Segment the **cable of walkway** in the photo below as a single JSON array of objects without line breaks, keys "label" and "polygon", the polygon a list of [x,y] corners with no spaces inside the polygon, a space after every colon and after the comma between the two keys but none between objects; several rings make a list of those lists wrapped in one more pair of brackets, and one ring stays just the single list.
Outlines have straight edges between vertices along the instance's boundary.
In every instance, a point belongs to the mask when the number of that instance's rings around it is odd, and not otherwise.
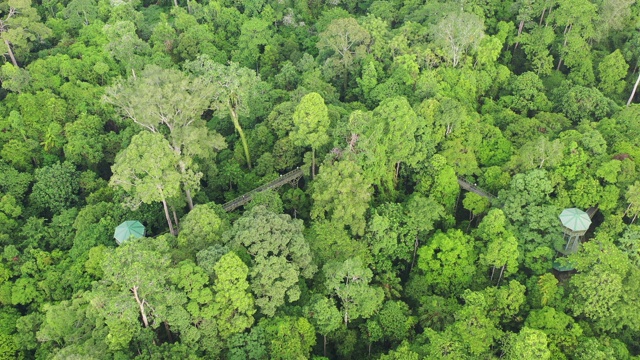
[{"label": "cable of walkway", "polygon": [[288,183],[290,183],[299,179],[303,176],[303,170],[298,168],[288,173],[287,173],[272,181],[248,192],[224,204],[223,205],[224,210],[228,212],[232,211],[241,206],[251,201],[254,195],[257,193],[268,190],[277,188]]}]

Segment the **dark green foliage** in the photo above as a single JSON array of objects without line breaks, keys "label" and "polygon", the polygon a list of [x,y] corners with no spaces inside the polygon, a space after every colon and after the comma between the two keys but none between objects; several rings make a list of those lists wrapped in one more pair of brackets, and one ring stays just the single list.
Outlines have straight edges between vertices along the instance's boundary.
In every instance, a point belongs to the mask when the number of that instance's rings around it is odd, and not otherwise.
[{"label": "dark green foliage", "polygon": [[49,210],[51,213],[56,214],[69,207],[77,201],[77,193],[79,189],[78,175],[75,168],[71,163],[66,162],[61,164],[59,163],[36,170],[34,178],[35,182],[30,196],[30,200],[36,207]]},{"label": "dark green foliage", "polygon": [[[638,4],[632,0],[394,1],[219,0],[215,1],[0,0],[0,49],[4,59],[0,75],[0,359],[494,359],[630,359],[640,356],[640,234],[637,223],[640,212],[640,94],[635,87],[639,62]],[[558,216],[563,208],[595,209],[589,231],[569,250]],[[298,168],[305,175],[279,188],[252,193],[252,201],[227,213],[222,205]],[[115,226],[126,220],[141,221],[147,237],[119,245],[113,239]]]}]

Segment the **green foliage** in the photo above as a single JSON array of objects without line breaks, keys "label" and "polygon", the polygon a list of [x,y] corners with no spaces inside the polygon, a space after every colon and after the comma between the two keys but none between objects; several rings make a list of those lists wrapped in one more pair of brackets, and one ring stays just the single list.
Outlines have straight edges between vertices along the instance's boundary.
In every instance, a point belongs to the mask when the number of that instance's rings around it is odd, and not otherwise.
[{"label": "green foliage", "polygon": [[[634,86],[639,62],[638,6],[633,0],[399,1],[171,1],[0,0],[1,95],[0,119],[0,359],[373,359],[629,359],[638,354],[640,285],[639,176],[640,107]],[[565,256],[559,212],[570,207],[598,209],[576,252]],[[306,174],[296,185],[254,193],[252,201],[228,214],[220,204],[247,193],[298,167]],[[113,239],[114,228],[127,219],[144,223],[147,237],[119,245]],[[575,271],[553,272],[554,263],[573,265]],[[479,190],[460,193],[465,180]]]},{"label": "green foliage", "polygon": [[526,327],[525,327],[517,334],[512,335],[506,348],[507,359],[548,359],[552,356],[547,346],[547,336],[544,332]]},{"label": "green foliage", "polygon": [[290,303],[298,300],[300,296],[300,289],[298,285],[299,277],[311,278],[316,271],[316,267],[313,263],[309,247],[302,233],[303,226],[302,221],[293,219],[288,215],[279,215],[267,210],[263,205],[254,208],[235,222],[229,236],[234,246],[243,246],[253,258],[254,264],[250,272],[252,288],[257,297],[256,304],[260,307],[263,314],[273,316],[277,308],[285,303],[285,296]]},{"label": "green foliage", "polygon": [[371,195],[370,186],[363,175],[361,167],[355,162],[348,160],[343,160],[324,164],[320,168],[319,174],[313,185],[312,197],[314,201],[311,213],[312,219],[324,219],[328,218],[335,224],[339,226],[349,226],[351,233],[355,235],[363,235],[365,226],[364,215],[369,206]]},{"label": "green foliage", "polygon": [[180,232],[177,239],[179,245],[188,248],[192,251],[198,251],[213,245],[222,243],[222,235],[230,226],[226,217],[216,205],[210,204],[196,205],[183,219],[182,218]]},{"label": "green foliage", "polygon": [[470,236],[466,235],[459,230],[450,230],[446,233],[438,232],[422,247],[418,251],[418,267],[424,271],[425,280],[432,288],[435,293],[441,295],[449,295],[457,293],[463,289],[467,288],[473,280],[475,272],[475,266],[477,255],[474,248],[474,241]]},{"label": "green foliage", "polygon": [[47,167],[40,168],[35,171],[35,182],[29,199],[35,205],[41,208],[49,210],[55,214],[73,205],[77,200],[77,193],[79,189],[79,185],[75,167],[66,161],[65,163],[60,163]]},{"label": "green foliage", "polygon": [[361,259],[357,258],[348,259],[343,262],[333,262],[326,264],[323,268],[323,272],[326,278],[325,285],[330,294],[334,296],[339,300],[341,304],[340,308],[345,326],[351,321],[360,318],[370,318],[380,306],[383,299],[383,290],[369,284],[373,276],[371,270],[363,265]]},{"label": "green foliage", "polygon": [[213,266],[216,278],[213,288],[215,295],[213,299],[212,310],[216,313],[218,332],[224,340],[234,334],[242,332],[253,324],[254,305],[254,301],[249,291],[249,284],[246,279],[249,273],[248,267],[232,251],[219,258],[221,259]]}]

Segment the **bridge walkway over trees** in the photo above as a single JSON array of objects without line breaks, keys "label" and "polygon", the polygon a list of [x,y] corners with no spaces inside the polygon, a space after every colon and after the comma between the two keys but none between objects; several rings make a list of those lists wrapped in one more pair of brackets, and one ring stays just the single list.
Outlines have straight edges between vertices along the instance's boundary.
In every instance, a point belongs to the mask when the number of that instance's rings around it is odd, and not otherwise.
[{"label": "bridge walkway over trees", "polygon": [[255,194],[266,190],[275,189],[286,184],[291,184],[295,186],[300,178],[303,176],[303,170],[298,168],[290,172],[280,176],[280,177],[270,182],[248,192],[224,204],[223,205],[224,210],[228,212],[232,211],[241,206],[251,201]]},{"label": "bridge walkway over trees", "polygon": [[[299,168],[281,176],[273,181],[263,185],[232,200],[223,205],[224,210],[228,212],[233,210],[251,201],[256,193],[267,190],[278,188],[286,184],[290,184],[295,185],[303,175],[303,171]],[[481,196],[493,200],[497,197],[472,184],[460,177],[458,177],[458,182],[461,188],[468,191],[473,192]]]},{"label": "bridge walkway over trees", "polygon": [[492,200],[496,199],[496,196],[470,183],[464,179],[460,177],[458,177],[458,182],[461,188],[468,191],[473,192],[477,194],[490,200]]}]

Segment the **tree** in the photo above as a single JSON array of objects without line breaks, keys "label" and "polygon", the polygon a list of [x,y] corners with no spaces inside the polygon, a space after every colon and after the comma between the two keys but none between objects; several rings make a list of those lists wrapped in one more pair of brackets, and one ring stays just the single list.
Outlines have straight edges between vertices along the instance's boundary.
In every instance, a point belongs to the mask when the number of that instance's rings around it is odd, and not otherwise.
[{"label": "tree", "polygon": [[526,115],[531,111],[542,111],[549,110],[551,105],[544,92],[544,85],[538,75],[532,72],[526,72],[514,78],[509,87],[512,96],[502,96],[500,100],[505,106],[521,114]]},{"label": "tree", "polygon": [[209,132],[200,117],[209,106],[212,88],[205,79],[191,77],[180,71],[162,69],[156,66],[149,66],[137,77],[132,77],[126,82],[117,84],[107,90],[104,100],[116,106],[123,115],[150,132],[161,134],[164,127],[168,132],[169,147],[178,157],[177,167],[182,175],[182,184],[190,209],[194,209],[191,192],[199,190],[202,173],[196,172],[197,168],[193,162],[193,157],[208,158],[211,154],[212,148],[220,150],[226,147],[224,140],[218,133]]},{"label": "tree", "polygon": [[0,36],[3,42],[2,50],[0,50],[3,54],[8,53],[14,66],[19,67],[14,51],[23,56],[27,54],[31,47],[31,43],[44,40],[51,35],[51,30],[46,26],[40,22],[40,17],[36,9],[32,7],[30,0],[23,0],[19,1],[7,1],[0,3],[0,17]]},{"label": "tree", "polygon": [[500,271],[497,282],[499,284],[503,276],[507,276],[518,271],[518,259],[519,255],[518,248],[518,243],[515,237],[507,232],[505,234],[492,240],[488,245],[485,253],[480,255],[481,263],[492,268],[491,275],[491,280],[493,281],[496,269],[500,267]]},{"label": "tree", "polygon": [[253,257],[254,263],[250,273],[252,290],[257,296],[256,303],[261,309],[262,313],[268,316],[273,316],[277,308],[285,303],[285,296],[291,302],[298,300],[300,296],[300,289],[298,285],[299,277],[311,278],[316,271],[316,267],[312,262],[311,253],[302,233],[303,226],[302,221],[293,219],[288,215],[280,215],[270,212],[263,206],[257,206],[246,213],[234,223],[233,228],[230,234],[233,244],[243,246],[249,254]]},{"label": "tree", "polygon": [[77,119],[76,121],[67,123],[64,128],[65,135],[67,140],[63,147],[65,158],[74,163],[80,165],[84,165],[93,167],[99,163],[104,157],[105,138],[103,130],[104,126],[103,121],[99,117],[85,114]]},{"label": "tree", "polygon": [[316,45],[321,52],[326,57],[325,66],[329,73],[341,76],[343,80],[343,91],[346,91],[350,73],[358,63],[359,60],[365,56],[366,48],[369,44],[371,39],[370,35],[366,29],[362,28],[354,18],[348,17],[333,20],[323,32],[319,34],[319,39]]},{"label": "tree", "polygon": [[418,160],[415,153],[416,145],[415,134],[418,128],[418,118],[405,97],[394,97],[383,101],[372,113],[362,113],[357,111],[351,114],[349,121],[351,132],[358,135],[355,151],[360,152],[363,168],[368,178],[374,183],[387,189],[392,189],[399,176],[400,166],[402,162],[414,165]]},{"label": "tree", "polygon": [[542,331],[525,327],[517,334],[512,334],[505,348],[506,358],[509,359],[533,360],[538,359],[547,360],[552,356],[547,346],[547,335]]},{"label": "tree", "polygon": [[29,198],[32,203],[41,208],[49,209],[54,215],[70,207],[77,201],[79,187],[78,174],[74,166],[68,162],[61,163],[57,163],[51,166],[36,169],[35,174],[35,183]]},{"label": "tree", "polygon": [[185,65],[190,71],[199,76],[212,86],[208,91],[208,98],[211,106],[222,117],[225,112],[231,119],[236,130],[240,136],[248,168],[252,166],[248,143],[240,122],[240,117],[249,116],[252,111],[252,100],[262,94],[258,93],[260,89],[260,80],[254,71],[240,66],[235,63],[231,63],[227,66],[222,65],[215,62],[205,56],[201,56],[196,60]]},{"label": "tree", "polygon": [[526,171],[536,168],[541,169],[544,167],[548,167],[552,168],[558,165],[563,160],[563,151],[564,147],[561,141],[557,139],[553,141],[549,141],[545,136],[541,136],[536,140],[529,141],[521,147],[520,152],[519,161],[523,170]]},{"label": "tree", "polygon": [[316,340],[314,328],[307,319],[302,317],[282,316],[262,320],[260,324],[263,328],[269,352],[269,359],[276,359],[285,360],[292,359],[304,359],[309,358],[311,350]]},{"label": "tree", "polygon": [[149,204],[158,201],[162,202],[166,218],[171,234],[176,235],[169,212],[167,203],[168,199],[175,198],[180,193],[181,174],[175,169],[179,159],[175,152],[171,150],[170,144],[160,133],[142,132],[133,137],[129,146],[118,154],[112,167],[113,174],[109,185],[121,187],[129,194],[129,198],[125,200],[125,204],[134,210],[142,203]]},{"label": "tree", "polygon": [[640,181],[636,181],[635,183],[629,186],[625,194],[625,198],[627,201],[628,205],[625,211],[624,215],[633,215],[631,222],[632,223],[634,222],[640,212]]},{"label": "tree", "polygon": [[69,24],[75,28],[78,28],[89,25],[95,21],[98,16],[98,6],[94,0],[71,0],[64,9],[64,17],[68,20]]},{"label": "tree", "polygon": [[432,29],[432,36],[436,45],[440,48],[447,60],[453,67],[457,67],[467,52],[471,52],[476,49],[484,35],[484,24],[482,19],[474,14],[463,12],[452,12],[445,17]]},{"label": "tree", "polygon": [[330,122],[327,108],[321,95],[317,93],[313,92],[303,96],[293,115],[293,122],[295,127],[292,131],[290,135],[296,145],[301,146],[309,145],[312,149],[312,178],[315,178],[315,153],[318,148],[324,145],[329,141],[328,130]]},{"label": "tree", "polygon": [[458,341],[465,349],[469,357],[475,358],[479,358],[488,352],[495,339],[499,337],[501,333],[494,322],[487,315],[488,305],[488,299],[482,293],[466,290],[463,295],[465,305],[455,313],[456,321],[451,325],[447,329],[451,335],[450,336]]},{"label": "tree", "polygon": [[140,326],[140,320],[144,328],[158,328],[166,319],[168,308],[180,299],[168,286],[167,271],[170,261],[169,257],[163,251],[159,251],[141,241],[130,241],[110,252],[106,253],[102,264],[103,278],[102,284],[90,295],[92,307],[101,315],[109,330],[107,341],[113,350],[127,347],[130,340],[141,331]]},{"label": "tree", "polygon": [[221,213],[221,209],[217,208],[218,206],[210,204],[197,205],[181,220],[180,231],[178,238],[178,244],[188,248],[192,251],[198,251],[212,245],[222,243],[222,234],[231,227],[229,222]]},{"label": "tree", "polygon": [[598,87],[605,95],[616,98],[621,95],[624,90],[626,84],[624,80],[626,76],[629,66],[618,48],[614,52],[608,55],[602,60],[598,66],[599,83]]},{"label": "tree", "polygon": [[412,316],[408,305],[401,301],[386,301],[375,317],[368,320],[368,322],[373,321],[378,323],[382,331],[382,337],[390,341],[399,342],[403,340],[412,338],[413,328],[416,322],[416,318]]},{"label": "tree", "polygon": [[325,278],[325,285],[330,294],[335,296],[340,300],[341,306],[342,317],[346,326],[352,320],[359,318],[370,318],[382,303],[383,297],[383,292],[380,288],[369,285],[373,275],[370,269],[364,266],[359,258],[352,258],[341,262],[332,262],[325,265],[323,271]]},{"label": "tree", "polygon": [[474,275],[476,271],[475,262],[477,255],[474,249],[474,243],[472,238],[458,230],[450,230],[446,233],[438,232],[430,238],[426,245],[422,247],[418,250],[418,267],[424,271],[424,276],[427,284],[430,285],[435,293],[443,296],[455,294],[469,286],[473,280]]},{"label": "tree", "polygon": [[549,51],[549,47],[553,42],[555,38],[555,35],[552,27],[540,26],[535,28],[529,33],[524,33],[522,36],[523,49],[529,61],[531,69],[538,75],[541,76],[549,75],[553,69],[553,58]]},{"label": "tree", "polygon": [[363,235],[366,223],[364,216],[368,208],[372,193],[370,185],[366,181],[362,173],[362,169],[354,162],[347,159],[330,163],[326,163],[320,167],[319,175],[312,185],[312,197],[314,201],[311,213],[312,219],[323,219],[328,218],[338,226],[349,226],[352,234],[357,235]]},{"label": "tree", "polygon": [[327,335],[340,327],[342,319],[339,310],[337,309],[333,300],[325,297],[319,297],[306,309],[307,317],[308,317],[318,333],[323,336],[323,353],[325,357],[326,355]]},{"label": "tree", "polygon": [[542,330],[547,336],[549,348],[553,354],[572,353],[579,341],[583,333],[582,327],[570,316],[551,307],[545,307],[538,310],[532,310],[529,314],[524,324],[528,328]]},{"label": "tree", "polygon": [[575,266],[579,273],[571,279],[572,290],[571,295],[571,308],[575,315],[582,315],[593,321],[597,327],[606,330],[618,329],[630,323],[636,323],[638,310],[634,290],[638,283],[638,272],[630,262],[627,254],[622,251],[611,242],[606,240],[595,239],[582,245],[583,250],[571,255],[570,260]]},{"label": "tree", "polygon": [[229,252],[220,258],[220,260],[214,265],[214,269],[216,278],[213,288],[215,294],[212,305],[212,309],[216,315],[217,322],[218,334],[224,339],[228,339],[231,335],[242,332],[251,327],[254,321],[253,314],[255,313],[254,304],[254,300],[249,290],[250,286],[246,279],[249,273],[249,269],[234,252]]},{"label": "tree", "polygon": [[258,69],[259,59],[264,56],[261,53],[261,48],[268,44],[273,35],[272,35],[269,22],[258,18],[251,18],[248,20],[244,21],[241,27],[241,33],[238,39],[238,49],[233,57],[233,61],[236,61],[245,67]]},{"label": "tree", "polygon": [[[135,72],[140,70],[144,67],[145,61],[145,57],[150,51],[149,44],[140,39],[136,31],[138,30],[134,22],[126,20],[107,24],[103,26],[103,32],[110,41],[106,44],[105,49],[111,57],[119,62],[126,72],[130,71],[134,77]],[[136,13],[126,5],[117,7],[125,8],[132,13]]]},{"label": "tree", "polygon": [[470,212],[471,218],[470,220],[472,221],[476,216],[486,212],[490,208],[490,203],[489,199],[475,193],[471,192],[467,192],[464,197],[462,202],[464,208]]}]

